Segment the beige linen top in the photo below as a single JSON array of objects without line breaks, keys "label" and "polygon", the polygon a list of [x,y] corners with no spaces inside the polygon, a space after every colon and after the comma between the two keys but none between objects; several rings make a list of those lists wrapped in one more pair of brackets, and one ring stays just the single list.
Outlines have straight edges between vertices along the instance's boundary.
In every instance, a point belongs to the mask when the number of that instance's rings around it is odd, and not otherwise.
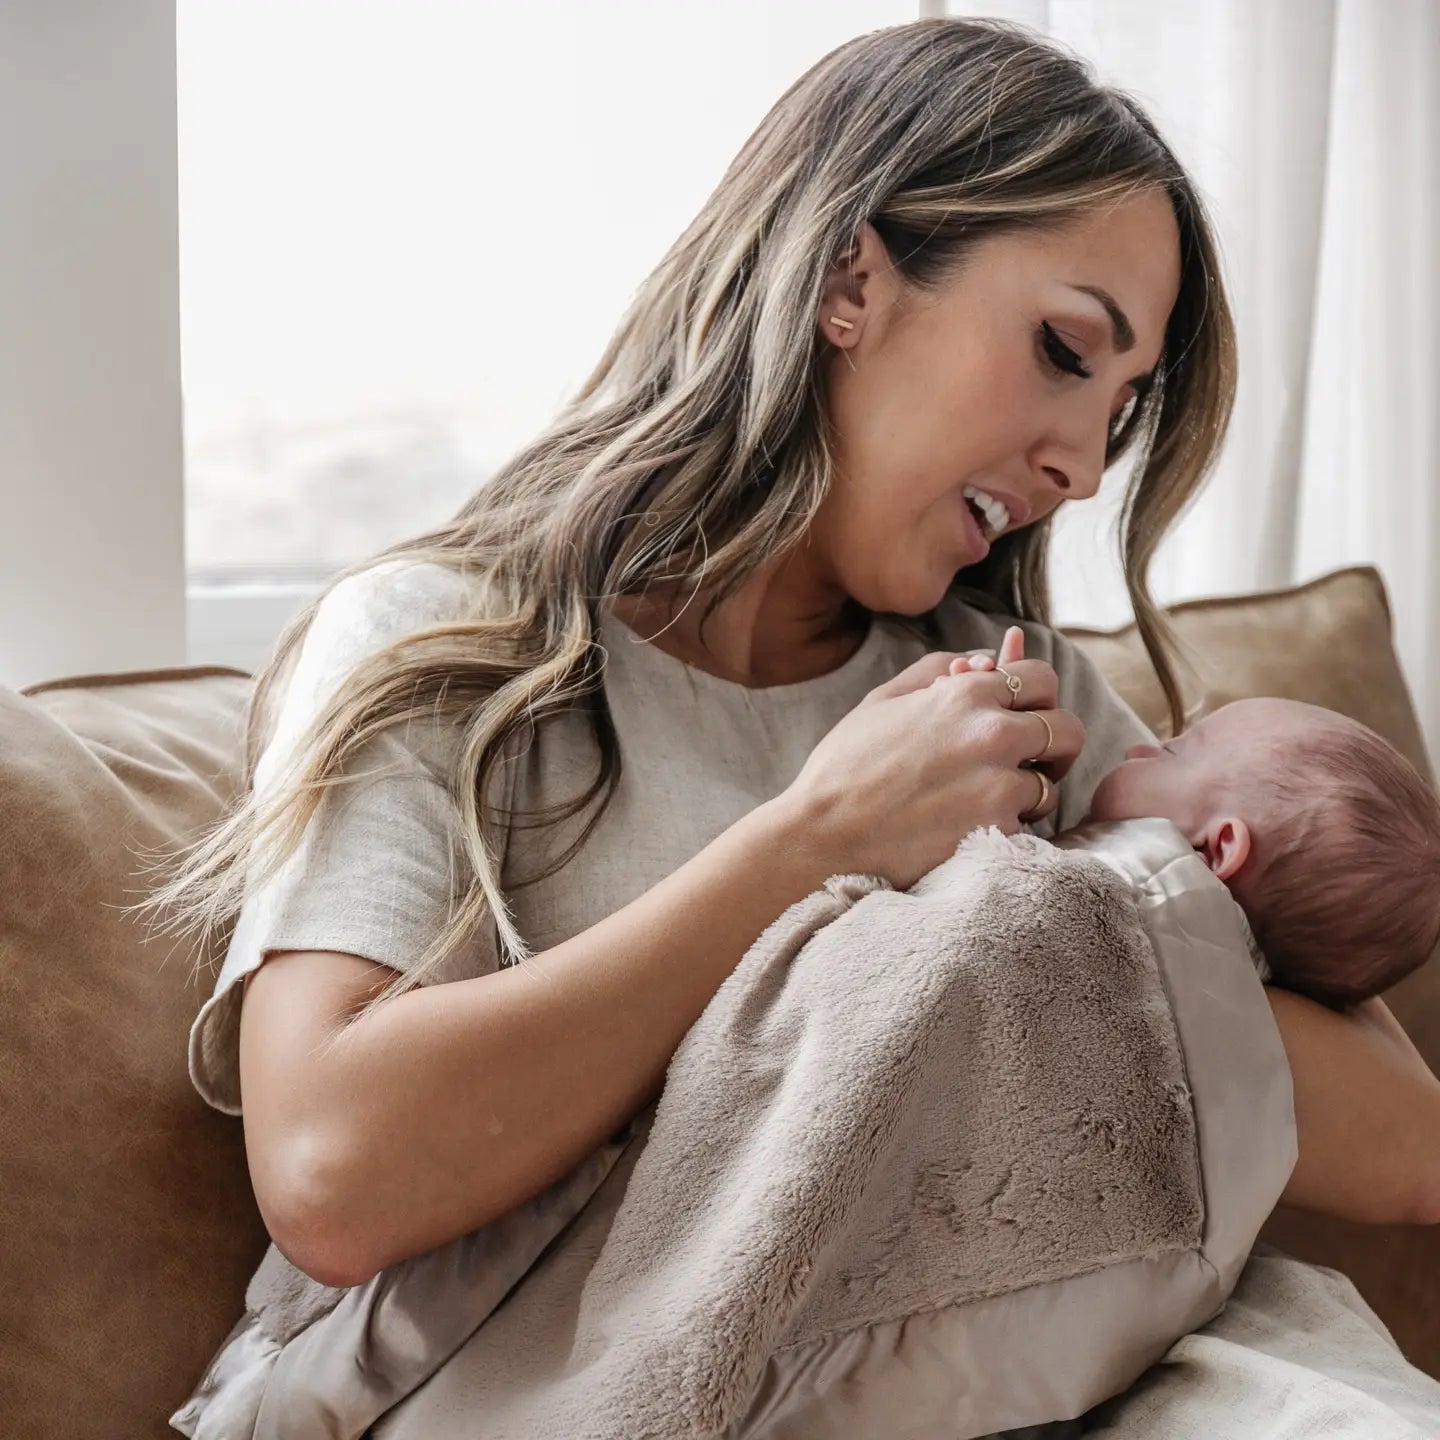
[{"label": "beige linen top", "polygon": [[[585,813],[543,830],[520,825],[507,835],[501,876],[520,934],[537,953],[580,933],[653,887],[750,810],[786,789],[821,738],[871,690],[924,655],[926,643],[895,620],[877,615],[856,653],[834,671],[800,683],[753,688],[699,670],[647,643],[610,612],[602,611],[600,641],[608,655],[603,682],[623,761],[618,787],[586,844],[556,875],[518,889],[515,880],[536,874],[581,831]],[[313,949],[349,952],[404,971],[442,927],[462,886],[457,813],[444,778],[457,731],[446,723],[413,721],[374,738],[349,768],[364,780],[326,794],[295,852],[273,878],[245,895],[214,990],[197,1016],[189,1037],[189,1073],[202,1098],[224,1113],[241,1114],[238,1051],[241,982],[271,950]],[[323,701],[361,659],[416,629],[474,615],[467,580],[443,566],[392,560],[345,578],[320,602],[284,690],[272,737],[256,763],[255,789],[263,793],[295,756],[295,741]],[[1026,655],[1050,661],[1059,676],[1058,705],[1079,715],[1087,730],[1083,753],[1059,785],[1059,811],[1027,829],[1048,838],[1082,818],[1096,785],[1130,745],[1155,738],[1072,641],[1043,625],[1025,622]],[[533,810],[571,799],[591,781],[598,753],[582,715],[548,721],[503,768],[500,799],[507,809]],[[243,1318],[171,1424],[186,1434],[226,1421],[227,1407],[251,1405],[254,1376],[231,1376],[251,1364],[252,1327]],[[282,1293],[295,1317],[323,1314],[341,1294],[303,1276],[272,1243],[246,1294]],[[996,649],[1011,618],[986,614],[950,596],[937,610],[941,649]],[[488,920],[429,977],[432,984],[494,972],[500,962],[494,922]],[[1078,1420],[1009,1432],[1009,1440],[1078,1435]]]},{"label": "beige linen top", "polygon": [[[501,873],[519,930],[535,952],[560,944],[646,892],[758,804],[778,794],[792,781],[819,740],[871,690],[925,654],[926,645],[894,620],[877,615],[858,650],[834,671],[799,683],[753,688],[700,671],[645,641],[610,612],[602,610],[601,641],[608,655],[604,683],[623,762],[617,791],[586,844],[568,864],[544,881],[511,891],[511,881],[537,873],[580,832],[584,813],[547,830],[521,826],[508,836]],[[201,1096],[220,1111],[239,1115],[238,1030],[242,980],[269,950],[311,949],[349,952],[405,971],[442,926],[460,885],[457,814],[444,783],[446,749],[457,738],[454,726],[415,722],[377,737],[364,754],[364,781],[327,794],[296,852],[276,876],[244,899],[217,982],[190,1033],[188,1069]],[[274,735],[257,763],[256,788],[263,791],[292,756],[294,741],[326,696],[362,658],[415,629],[472,614],[465,578],[440,565],[391,560],[340,581],[319,605],[283,695]],[[1073,642],[1043,625],[1025,621],[1026,655],[1050,661],[1059,676],[1059,705],[1078,714],[1087,729],[1083,753],[1059,786],[1058,829],[1083,817],[1098,780],[1133,743],[1155,739]],[[598,752],[582,715],[548,722],[504,769],[507,804],[534,809],[572,798],[592,779]],[[996,649],[1011,618],[988,615],[950,596],[937,611],[944,650]],[[493,922],[488,921],[433,974],[430,984],[489,973],[500,965]],[[1026,828],[1050,838],[1057,816]]]}]

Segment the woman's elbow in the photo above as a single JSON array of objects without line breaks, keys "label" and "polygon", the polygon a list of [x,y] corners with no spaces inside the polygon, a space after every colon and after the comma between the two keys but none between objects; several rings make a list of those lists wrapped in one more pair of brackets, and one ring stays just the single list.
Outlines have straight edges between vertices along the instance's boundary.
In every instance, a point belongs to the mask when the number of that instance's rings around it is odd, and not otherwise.
[{"label": "woman's elbow", "polygon": [[265,1183],[251,1173],[261,1214],[274,1245],[295,1267],[317,1283],[344,1289],[366,1282],[381,1268],[370,1263],[371,1250],[362,1227],[347,1217],[354,1214],[330,1156],[311,1147],[296,1146]]},{"label": "woman's elbow", "polygon": [[377,1273],[374,1268],[363,1265],[347,1249],[339,1248],[323,1239],[307,1237],[292,1239],[287,1235],[275,1234],[272,1230],[271,1237],[277,1248],[296,1269],[319,1284],[334,1288],[348,1288],[365,1283]]}]

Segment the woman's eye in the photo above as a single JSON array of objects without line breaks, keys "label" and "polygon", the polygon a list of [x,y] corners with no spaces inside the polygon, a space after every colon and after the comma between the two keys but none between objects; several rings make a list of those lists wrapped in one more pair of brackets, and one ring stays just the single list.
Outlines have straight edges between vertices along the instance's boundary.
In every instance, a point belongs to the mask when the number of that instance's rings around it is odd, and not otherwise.
[{"label": "woman's eye", "polygon": [[1090,378],[1091,372],[1085,368],[1078,354],[1063,342],[1049,323],[1042,321],[1043,347],[1046,357],[1052,368],[1059,372],[1083,378]]},{"label": "woman's eye", "polygon": [[[1063,341],[1049,323],[1041,321],[1043,351],[1049,368],[1059,374],[1087,379],[1092,377],[1092,372],[1085,367],[1079,355]],[[1106,464],[1110,463],[1119,453],[1128,437],[1126,431],[1136,412],[1139,396],[1133,394],[1109,422],[1106,440]]]}]

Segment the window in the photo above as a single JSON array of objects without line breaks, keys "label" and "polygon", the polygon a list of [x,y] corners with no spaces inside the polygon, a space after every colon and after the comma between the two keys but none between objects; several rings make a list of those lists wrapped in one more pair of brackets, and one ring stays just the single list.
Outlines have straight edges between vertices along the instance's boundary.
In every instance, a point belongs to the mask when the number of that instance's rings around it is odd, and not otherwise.
[{"label": "window", "polygon": [[691,219],[764,111],[806,67],[855,33],[916,18],[917,0],[750,0],[697,7],[656,0],[562,0],[538,6],[453,0],[335,5],[324,0],[179,0],[177,12],[181,326],[191,659],[258,666],[282,621],[330,572],[449,516],[495,467],[536,432],[590,371],[637,285]]}]

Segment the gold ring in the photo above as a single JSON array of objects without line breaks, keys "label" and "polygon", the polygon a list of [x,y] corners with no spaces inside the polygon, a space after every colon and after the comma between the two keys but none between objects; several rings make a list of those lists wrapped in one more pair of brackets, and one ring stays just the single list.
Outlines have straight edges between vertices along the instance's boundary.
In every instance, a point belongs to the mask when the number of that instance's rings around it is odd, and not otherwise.
[{"label": "gold ring", "polygon": [[[1022,683],[1019,677],[1014,675],[997,664],[995,672],[1004,678],[1006,686],[1013,696],[1018,697]],[[1014,709],[1015,705],[1013,700],[1007,708]]]},{"label": "gold ring", "polygon": [[1025,712],[1030,713],[1041,722],[1047,732],[1047,740],[1041,751],[1029,758],[1031,764],[1044,758],[1054,741],[1053,731],[1043,715],[1038,711]]},{"label": "gold ring", "polygon": [[1023,823],[1029,823],[1042,818],[1042,813],[1049,800],[1051,788],[1050,782],[1042,770],[1031,770],[1030,773],[1040,780],[1041,788],[1041,793],[1036,805],[1029,811],[1019,814],[1016,818]]}]

